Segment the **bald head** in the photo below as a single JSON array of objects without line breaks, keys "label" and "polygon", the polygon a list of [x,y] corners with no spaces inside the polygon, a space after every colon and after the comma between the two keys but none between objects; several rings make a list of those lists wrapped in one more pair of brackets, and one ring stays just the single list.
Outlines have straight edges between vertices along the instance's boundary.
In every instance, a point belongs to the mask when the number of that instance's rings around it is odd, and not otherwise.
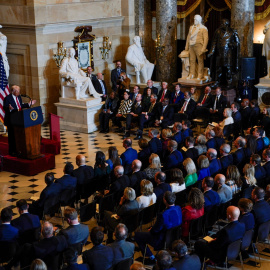
[{"label": "bald head", "polygon": [[86,159],[84,155],[77,155],[76,158],[76,162],[77,166],[85,165]]},{"label": "bald head", "polygon": [[97,73],[97,77],[100,81],[101,79],[102,81],[103,77],[102,73]]},{"label": "bald head", "polygon": [[225,180],[226,180],[225,176],[222,174],[217,174],[214,179],[215,181],[218,185],[222,185],[225,184]]},{"label": "bald head", "polygon": [[216,158],[217,158],[217,151],[215,149],[211,148],[209,148],[206,155],[207,155],[207,156],[210,161]]},{"label": "bald head", "polygon": [[238,207],[233,206],[229,206],[227,209],[227,217],[230,222],[235,221],[237,221],[240,215],[240,211]]},{"label": "bald head", "polygon": [[133,172],[139,171],[141,169],[142,163],[140,160],[137,159],[133,161],[132,164],[132,168]]},{"label": "bald head", "polygon": [[43,226],[42,229],[42,234],[44,238],[49,238],[53,236],[53,227],[52,223],[51,223],[47,221],[45,221]]}]

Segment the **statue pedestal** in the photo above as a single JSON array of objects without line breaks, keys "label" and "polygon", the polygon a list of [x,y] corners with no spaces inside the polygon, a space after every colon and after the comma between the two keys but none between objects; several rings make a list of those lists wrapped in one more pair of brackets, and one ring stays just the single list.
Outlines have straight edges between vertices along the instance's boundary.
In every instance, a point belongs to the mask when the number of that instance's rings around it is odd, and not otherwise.
[{"label": "statue pedestal", "polygon": [[255,85],[256,88],[258,88],[258,104],[261,110],[265,107],[270,107],[270,78],[262,77],[264,78],[260,78],[259,84]]},{"label": "statue pedestal", "polygon": [[95,131],[98,129],[99,121],[99,114],[101,111],[102,106],[105,102],[101,102],[101,98],[93,98],[81,99],[77,100],[73,98],[65,98],[59,97],[59,103],[54,103],[57,108],[57,116],[63,117],[60,121],[60,125],[61,129],[85,133],[90,133]]}]

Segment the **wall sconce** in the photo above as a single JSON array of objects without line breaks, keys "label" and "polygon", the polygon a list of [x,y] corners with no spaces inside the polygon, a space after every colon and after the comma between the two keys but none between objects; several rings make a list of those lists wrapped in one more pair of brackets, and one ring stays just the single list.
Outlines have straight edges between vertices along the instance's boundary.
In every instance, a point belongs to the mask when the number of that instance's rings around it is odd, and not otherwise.
[{"label": "wall sconce", "polygon": [[158,33],[157,38],[155,41],[156,45],[155,46],[158,57],[162,57],[164,53],[165,46],[161,46],[160,33],[159,35]]},{"label": "wall sconce", "polygon": [[56,63],[57,67],[59,68],[61,65],[62,60],[66,57],[67,53],[67,49],[63,47],[63,42],[60,41],[57,43],[58,45],[57,53],[53,55],[53,58]]},{"label": "wall sconce", "polygon": [[103,47],[99,47],[102,58],[104,61],[107,57],[108,59],[108,54],[111,49],[112,43],[113,42],[109,41],[109,37],[108,36],[104,36],[103,39]]}]

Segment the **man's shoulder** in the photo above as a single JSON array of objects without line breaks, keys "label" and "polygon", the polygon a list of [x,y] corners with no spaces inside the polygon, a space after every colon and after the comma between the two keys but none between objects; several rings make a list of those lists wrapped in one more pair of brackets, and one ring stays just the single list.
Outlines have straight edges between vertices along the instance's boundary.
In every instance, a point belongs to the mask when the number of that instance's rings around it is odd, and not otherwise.
[{"label": "man's shoulder", "polygon": [[116,249],[120,247],[135,249],[135,247],[134,243],[129,242],[124,240],[125,241],[116,241],[110,244],[109,247],[113,248],[111,249]]}]

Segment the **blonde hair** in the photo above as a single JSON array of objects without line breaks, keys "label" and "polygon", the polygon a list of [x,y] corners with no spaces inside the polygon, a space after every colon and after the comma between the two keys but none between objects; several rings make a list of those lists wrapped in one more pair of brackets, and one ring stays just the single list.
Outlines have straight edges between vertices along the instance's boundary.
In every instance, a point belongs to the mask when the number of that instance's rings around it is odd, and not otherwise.
[{"label": "blonde hair", "polygon": [[200,169],[204,168],[208,168],[209,166],[209,162],[208,158],[204,155],[200,155],[197,161],[198,165],[198,166]]},{"label": "blonde hair", "polygon": [[191,158],[186,158],[183,162],[183,166],[184,166],[187,172],[187,175],[189,175],[193,174],[197,172],[195,164]]},{"label": "blonde hair", "polygon": [[156,168],[161,168],[161,164],[159,156],[156,154],[152,153],[150,156],[151,163],[149,167],[153,169]]},{"label": "blonde hair", "polygon": [[172,137],[172,131],[169,129],[163,129],[162,132],[162,136],[163,140],[164,138],[168,138]]},{"label": "blonde hair", "polygon": [[225,108],[225,111],[224,109],[226,117],[231,117],[232,115],[232,110],[229,108]]},{"label": "blonde hair", "polygon": [[45,263],[40,259],[35,259],[31,264],[30,270],[47,270],[47,267]]},{"label": "blonde hair", "polygon": [[141,194],[145,196],[149,196],[153,194],[153,186],[152,182],[148,181],[150,180],[143,179],[140,184],[141,192]]},{"label": "blonde hair", "polygon": [[243,171],[245,178],[249,181],[247,182],[251,185],[256,185],[256,181],[257,183],[255,176],[255,170],[254,166],[250,164],[246,164],[243,169]]},{"label": "blonde hair", "polygon": [[130,187],[126,187],[124,191],[124,195],[127,200],[131,201],[135,200],[136,196],[135,190],[134,189]]}]

